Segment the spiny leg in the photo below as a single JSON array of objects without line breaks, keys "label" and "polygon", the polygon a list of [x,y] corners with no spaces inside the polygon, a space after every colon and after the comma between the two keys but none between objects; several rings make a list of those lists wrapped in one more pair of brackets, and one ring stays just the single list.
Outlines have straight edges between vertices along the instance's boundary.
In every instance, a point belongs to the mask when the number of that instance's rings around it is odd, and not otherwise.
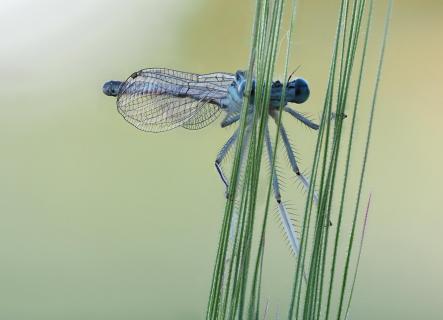
[{"label": "spiny leg", "polygon": [[238,137],[239,129],[236,129],[236,130],[233,134],[223,146],[216,157],[215,164],[216,169],[220,177],[226,188],[226,196],[228,192],[228,182],[226,177],[221,167],[221,163],[229,151],[233,144],[234,144]]},{"label": "spiny leg", "polygon": [[265,140],[268,157],[269,165],[270,163],[270,168],[275,172],[271,173],[272,177],[272,184],[273,188],[274,196],[278,204],[279,203],[281,202],[281,196],[280,191],[277,174],[274,167],[272,169],[273,153],[272,145],[271,141],[268,127],[266,127],[265,136]]},{"label": "spiny leg", "polygon": [[[283,124],[281,124],[280,129],[280,133],[290,164],[291,168],[298,178],[299,178],[306,190],[309,190],[310,185],[310,181],[300,172],[292,147],[290,143],[285,129],[284,128]],[[316,205],[318,205],[318,196],[316,192],[314,190],[314,194],[313,198]],[[276,119],[274,115],[273,117],[276,123],[278,123],[278,119]]]},{"label": "spiny leg", "polygon": [[[310,186],[310,182],[308,178],[303,175],[300,171],[298,167],[294,152],[288,138],[286,131],[283,126],[283,124],[281,124],[280,128],[280,132],[289,160],[292,169],[302,183],[307,192],[308,191],[309,191]],[[313,194],[313,200],[316,206],[318,206],[319,202],[319,200],[317,192],[314,189]],[[329,226],[332,226],[332,222],[330,220],[329,222]],[[274,119],[277,124],[277,120],[274,116]]]},{"label": "spiny leg", "polygon": [[288,212],[281,200],[281,197],[279,185],[278,178],[274,168],[272,168],[272,163],[274,155],[268,127],[266,127],[265,136],[265,140],[267,151],[269,163],[271,168],[274,172],[271,171],[272,179],[272,184],[275,198],[278,205],[279,212],[281,221],[284,228],[293,253],[298,257],[300,249],[300,244],[298,239],[298,235],[292,223]]},{"label": "spiny leg", "polygon": [[304,116],[298,112],[292,109],[287,106],[285,106],[283,110],[287,112],[295,118],[300,121],[307,126],[312,129],[317,130],[319,129],[319,125],[317,124],[316,124],[309,119]]},{"label": "spiny leg", "polygon": [[[319,125],[316,124],[298,112],[292,109],[287,106],[285,106],[283,110],[287,112],[295,118],[303,123],[310,128],[317,130],[319,129]],[[287,135],[284,141],[289,158],[291,159],[291,156],[294,160],[293,161],[296,165],[295,157],[287,137]],[[304,186],[309,191],[310,182],[307,177],[299,173],[294,170]],[[318,195],[314,190],[314,201],[317,206],[318,204]],[[335,120],[337,116],[333,111],[331,114],[331,121]],[[342,118],[344,119],[348,116],[346,114],[342,114]],[[282,128],[282,129],[284,133],[284,128]],[[332,225],[332,222],[329,223]],[[292,160],[291,163],[292,167]]]},{"label": "spiny leg", "polygon": [[[281,124],[279,129],[280,131],[280,135],[284,144],[286,152],[287,153],[291,168],[298,177],[301,174],[294,154],[285,129],[284,128],[283,124]],[[278,121],[274,116],[274,119],[278,126]]]},{"label": "spiny leg", "polygon": [[[317,130],[319,129],[319,125],[313,122],[309,119],[300,113],[294,110],[287,106],[286,107],[285,105],[284,110],[295,118],[300,121],[307,126],[312,129]],[[334,121],[337,116],[338,118],[338,115],[334,112],[331,113],[330,121]],[[347,114],[343,114],[340,116],[344,119],[347,118]]]}]

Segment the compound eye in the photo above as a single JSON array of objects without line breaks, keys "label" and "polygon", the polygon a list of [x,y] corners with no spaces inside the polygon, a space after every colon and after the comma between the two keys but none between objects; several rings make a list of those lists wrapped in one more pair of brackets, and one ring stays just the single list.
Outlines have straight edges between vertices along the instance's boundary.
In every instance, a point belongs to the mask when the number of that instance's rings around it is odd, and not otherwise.
[{"label": "compound eye", "polygon": [[307,82],[307,81],[302,78],[299,78],[294,81],[294,90],[295,94],[294,98],[294,102],[300,104],[306,102],[309,97],[310,93],[309,86]]}]

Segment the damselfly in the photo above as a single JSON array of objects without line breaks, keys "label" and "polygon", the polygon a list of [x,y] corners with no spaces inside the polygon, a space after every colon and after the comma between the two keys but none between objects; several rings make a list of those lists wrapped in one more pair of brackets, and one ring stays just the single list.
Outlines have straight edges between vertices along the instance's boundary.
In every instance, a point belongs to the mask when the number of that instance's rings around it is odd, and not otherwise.
[{"label": "damselfly", "polygon": [[[122,116],[130,123],[141,130],[151,132],[162,132],[178,127],[195,130],[203,128],[213,122],[223,111],[226,115],[221,123],[221,127],[226,127],[237,122],[240,118],[242,102],[246,86],[246,76],[244,72],[238,71],[234,74],[226,73],[196,74],[161,68],[148,68],[134,73],[125,81],[109,81],[104,84],[103,91],[106,95],[117,97],[117,107]],[[302,104],[309,98],[310,91],[307,81],[301,78],[297,78],[287,82],[283,107],[285,111],[311,129],[317,130],[319,126],[295,110],[288,106],[288,103]],[[285,128],[281,125],[279,130],[292,170],[303,183],[304,187],[309,188],[309,182],[301,173]],[[227,190],[228,186],[228,180],[221,167],[221,163],[237,140],[239,132],[238,128],[224,145],[216,157],[215,164],[217,171]],[[283,84],[279,80],[272,83],[269,106],[269,115],[277,122],[283,88]],[[273,188],[275,198],[282,211],[279,181],[274,174]],[[273,158],[273,149],[268,128],[265,134],[265,143],[269,161]],[[254,104],[255,81],[252,86],[250,107],[249,114],[253,114]],[[286,225],[290,221],[283,221],[286,231],[295,233],[292,226]],[[291,243],[293,249],[297,249],[297,243]]]}]

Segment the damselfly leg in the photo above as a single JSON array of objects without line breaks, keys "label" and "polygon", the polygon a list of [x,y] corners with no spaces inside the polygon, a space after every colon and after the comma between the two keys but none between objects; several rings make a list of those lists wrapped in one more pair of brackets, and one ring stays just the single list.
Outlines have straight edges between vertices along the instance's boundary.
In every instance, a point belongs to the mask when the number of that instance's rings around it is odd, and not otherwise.
[{"label": "damselfly leg", "polygon": [[220,178],[224,184],[226,189],[225,191],[226,197],[228,194],[228,181],[226,175],[225,175],[221,166],[221,163],[228,153],[236,141],[238,136],[239,130],[240,129],[236,129],[234,133],[223,146],[219,152],[216,158],[215,162],[215,166]]},{"label": "damselfly leg", "polygon": [[299,238],[294,226],[291,220],[288,212],[285,206],[282,202],[280,191],[279,183],[277,174],[275,170],[275,165],[273,169],[272,165],[274,158],[274,153],[271,141],[268,127],[266,127],[265,136],[265,141],[268,157],[268,159],[271,170],[275,171],[271,172],[274,197],[277,203],[278,208],[280,216],[280,219],[285,230],[285,234],[288,240],[292,250],[295,255],[299,255],[300,244],[298,238]]},{"label": "damselfly leg", "polygon": [[284,107],[284,111],[285,111],[295,118],[300,121],[307,126],[312,129],[317,130],[319,129],[319,125],[316,124],[306,117],[304,116],[300,113],[294,110],[287,106]]},{"label": "damselfly leg", "polygon": [[[265,136],[265,140],[268,157],[268,159],[271,169],[274,155],[268,127],[266,129]],[[281,197],[278,179],[277,174],[275,171],[275,167],[273,172],[272,175],[272,184],[273,188],[274,196],[278,204],[281,202]]]},{"label": "damselfly leg", "polygon": [[[289,161],[292,170],[296,175],[302,183],[306,190],[309,190],[310,184],[309,180],[300,172],[294,152],[283,124],[281,124],[279,129],[281,138],[283,142]],[[317,206],[318,204],[318,196],[316,192],[314,190],[314,201]],[[274,114],[270,115],[273,117],[276,123],[278,123],[278,120]]]}]

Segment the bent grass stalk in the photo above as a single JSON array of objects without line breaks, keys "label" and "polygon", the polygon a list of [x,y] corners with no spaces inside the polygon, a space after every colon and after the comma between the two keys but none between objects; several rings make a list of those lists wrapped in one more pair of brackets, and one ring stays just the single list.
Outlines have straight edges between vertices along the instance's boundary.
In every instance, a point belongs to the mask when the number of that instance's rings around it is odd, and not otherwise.
[{"label": "bent grass stalk", "polygon": [[349,297],[346,309],[345,315],[345,319],[349,318],[348,317],[351,302],[355,286],[359,268],[360,261],[362,253],[363,245],[366,232],[369,213],[369,210],[371,202],[372,195],[370,194],[365,212],[363,226],[359,243],[359,248],[357,256],[356,264],[354,273],[351,286]]}]

